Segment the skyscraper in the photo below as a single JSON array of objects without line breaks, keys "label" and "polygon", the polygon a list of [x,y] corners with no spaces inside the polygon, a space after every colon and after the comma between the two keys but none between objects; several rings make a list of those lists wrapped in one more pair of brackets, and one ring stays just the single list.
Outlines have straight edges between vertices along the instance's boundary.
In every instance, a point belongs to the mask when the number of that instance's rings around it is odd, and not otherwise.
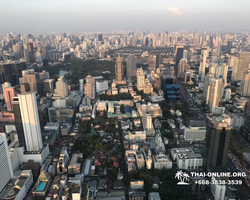
[{"label": "skyscraper", "polygon": [[179,63],[178,66],[178,77],[180,78],[184,78],[184,73],[188,68],[188,63],[187,59],[183,58],[182,58]]},{"label": "skyscraper", "polygon": [[40,96],[42,93],[42,84],[40,80],[39,73],[35,72],[36,73],[28,73],[23,75],[23,83],[28,85],[28,91],[20,91],[23,92],[37,92]]},{"label": "skyscraper", "polygon": [[98,41],[102,41],[103,40],[103,36],[104,35],[100,34],[98,36]]},{"label": "skyscraper", "polygon": [[137,88],[139,91],[144,89],[145,80],[145,76],[144,72],[142,68],[139,68],[137,71]]},{"label": "skyscraper", "polygon": [[20,94],[16,97],[14,97],[13,102],[13,109],[15,117],[15,121],[18,135],[19,143],[20,146],[24,146],[27,151],[39,151],[42,149],[43,145],[42,137],[41,133],[41,129],[38,103],[39,99],[39,95],[36,94],[36,92],[29,92]]},{"label": "skyscraper", "polygon": [[157,63],[157,59],[156,55],[155,55],[151,57],[149,61],[149,63],[148,70],[151,71],[155,71],[156,69]]},{"label": "skyscraper", "polygon": [[115,70],[116,81],[118,84],[122,82],[123,80],[124,66],[122,64],[123,61],[121,57],[120,56],[119,54],[118,57],[116,61]]},{"label": "skyscraper", "polygon": [[137,63],[135,56],[131,54],[130,54],[127,59],[127,78],[137,77],[136,76],[136,61]]},{"label": "skyscraper", "polygon": [[86,96],[92,99],[96,98],[95,97],[95,86],[92,84],[85,84],[84,87],[84,92]]},{"label": "skyscraper", "polygon": [[62,98],[66,98],[68,95],[68,85],[67,81],[62,77],[64,76],[61,76],[56,83],[56,86],[55,93]]},{"label": "skyscraper", "polygon": [[238,68],[234,70],[236,70],[235,77],[234,81],[241,81],[245,72],[247,72],[249,67],[250,61],[250,52],[242,52],[244,53],[240,53],[239,55],[238,64],[234,67],[236,67]]},{"label": "skyscraper", "polygon": [[33,43],[29,42],[27,46],[29,59],[29,63],[34,63],[35,61],[34,50]]},{"label": "skyscraper", "polygon": [[207,139],[210,143],[211,144],[208,143],[209,150],[208,155],[208,167],[226,167],[227,160],[229,148],[231,132],[231,128],[229,124],[220,118],[216,118],[212,118],[209,120],[208,139]]},{"label": "skyscraper", "polygon": [[79,79],[79,86],[80,92],[83,92],[84,90],[84,79]]},{"label": "skyscraper", "polygon": [[13,109],[12,102],[13,98],[15,95],[15,91],[13,87],[6,87],[4,88],[3,89],[3,90],[5,101],[7,108],[8,111],[12,111]]},{"label": "skyscraper", "polygon": [[217,106],[219,106],[221,94],[221,92],[223,89],[223,79],[219,78],[218,79],[214,78],[211,78],[207,90],[206,100],[206,104],[209,108],[210,112],[212,112],[214,107]]},{"label": "skyscraper", "polygon": [[241,81],[240,90],[241,94],[244,96],[250,96],[250,71],[248,71],[244,73],[243,80]]},{"label": "skyscraper", "polygon": [[227,82],[228,66],[228,65],[224,63],[223,65],[220,65],[216,67],[215,74],[215,78],[219,78],[222,77],[224,79],[225,85]]},{"label": "skyscraper", "polygon": [[207,57],[208,55],[208,51],[209,50],[206,49],[202,50],[201,57],[201,58],[199,70],[199,73],[201,77],[201,82],[204,82],[205,70]]},{"label": "skyscraper", "polygon": [[176,61],[176,66],[178,66],[180,59],[183,58],[183,54],[184,48],[183,46],[177,46],[176,49],[176,53],[175,57]]},{"label": "skyscraper", "polygon": [[85,95],[92,99],[96,98],[95,97],[95,81],[94,77],[93,77],[90,75],[89,74],[86,78],[86,84],[84,86],[84,91]]},{"label": "skyscraper", "polygon": [[9,154],[9,150],[7,142],[6,136],[4,133],[0,133],[0,195],[9,181],[13,176],[13,171],[11,162]]}]

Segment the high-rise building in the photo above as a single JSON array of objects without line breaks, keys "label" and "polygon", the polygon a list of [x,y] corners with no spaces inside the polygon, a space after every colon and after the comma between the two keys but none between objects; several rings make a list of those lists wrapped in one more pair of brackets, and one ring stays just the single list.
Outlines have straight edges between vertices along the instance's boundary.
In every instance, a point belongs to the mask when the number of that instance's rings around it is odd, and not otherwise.
[{"label": "high-rise building", "polygon": [[35,58],[34,51],[33,43],[29,42],[27,46],[29,59],[29,63],[34,63],[35,62]]},{"label": "high-rise building", "polygon": [[131,54],[130,54],[127,59],[127,78],[137,77],[136,76],[136,61],[137,63],[135,56]]},{"label": "high-rise building", "polygon": [[176,62],[176,66],[178,66],[179,62],[183,57],[183,55],[184,47],[182,46],[178,46],[177,45],[176,50],[175,54],[176,52],[175,58]]},{"label": "high-rise building", "polygon": [[62,98],[66,98],[68,95],[68,82],[62,77],[64,76],[61,76],[56,83],[56,86],[55,93]]},{"label": "high-rise building", "polygon": [[208,154],[208,167],[226,167],[227,165],[227,160],[229,148],[231,132],[231,128],[230,125],[219,117],[217,118],[214,117],[209,120],[208,137],[208,141],[211,142],[207,144],[209,149]]},{"label": "high-rise building", "polygon": [[40,72],[39,75],[40,81],[42,82],[47,79],[50,79],[49,72],[48,72],[45,70],[42,71],[44,72]]},{"label": "high-rise building", "polygon": [[244,73],[248,71],[250,62],[250,52],[244,52],[239,54],[238,65],[234,66],[237,67],[237,71],[235,68],[236,72],[234,81],[241,81],[244,75]]},{"label": "high-rise building", "polygon": [[221,95],[221,91],[224,90],[223,85],[223,79],[219,78],[218,79],[214,78],[212,78],[209,83],[208,85],[206,99],[206,104],[209,108],[210,112],[212,112],[212,111],[215,106],[219,106]]},{"label": "high-rise building", "polygon": [[0,194],[1,194],[5,187],[8,183],[11,178],[13,178],[13,171],[11,162],[9,154],[9,150],[7,141],[6,136],[4,133],[0,133]]},{"label": "high-rise building", "polygon": [[40,80],[39,73],[35,72],[36,73],[28,73],[23,75],[23,84],[27,84],[29,89],[27,90],[29,91],[20,91],[23,92],[37,92],[40,96],[42,93],[42,84]]},{"label": "high-rise building", "polygon": [[202,50],[201,57],[200,65],[199,69],[199,73],[201,77],[201,82],[204,82],[205,73],[206,63],[207,58],[208,54],[208,50],[206,49],[207,50]]},{"label": "high-rise building", "polygon": [[122,63],[123,61],[121,57],[120,56],[119,54],[118,57],[116,61],[115,70],[116,81],[117,83],[121,83],[123,80],[124,67]]},{"label": "high-rise building", "polygon": [[79,86],[80,92],[83,92],[84,90],[84,79],[79,79]]},{"label": "high-rise building", "polygon": [[228,65],[224,63],[223,65],[220,65],[216,67],[215,74],[215,78],[220,78],[222,77],[224,79],[225,85],[227,82],[228,66]]},{"label": "high-rise building", "polygon": [[183,58],[179,61],[178,68],[178,77],[180,78],[184,78],[184,73],[188,68],[188,63],[187,59]]},{"label": "high-rise building", "polygon": [[0,63],[0,83],[8,82],[11,83],[12,86],[18,85],[19,83],[19,78],[23,77],[22,76],[22,71],[26,69],[27,68],[26,63],[27,62],[21,61],[9,61],[6,63]]},{"label": "high-rise building", "polygon": [[139,68],[137,71],[137,88],[139,91],[144,89],[145,80],[145,76],[144,72],[142,68]]},{"label": "high-rise building", "polygon": [[250,96],[250,71],[246,71],[248,72],[245,72],[243,78],[241,82],[240,89],[241,94],[244,96]]},{"label": "high-rise building", "polygon": [[45,81],[44,79],[43,86],[43,90],[44,94],[51,93],[54,91],[54,79],[46,79]]},{"label": "high-rise building", "polygon": [[15,91],[13,87],[6,87],[4,88],[3,89],[3,90],[5,101],[7,108],[8,111],[12,111],[13,109],[12,102],[13,98],[15,95]]},{"label": "high-rise building", "polygon": [[156,55],[155,55],[151,57],[149,62],[149,66],[148,67],[149,71],[155,71],[157,66],[157,59]]},{"label": "high-rise building", "polygon": [[102,41],[103,40],[103,36],[104,35],[100,34],[98,36],[98,41]]},{"label": "high-rise building", "polygon": [[213,35],[210,35],[209,40],[210,44],[210,48],[213,48],[214,47],[214,43],[213,39],[214,39]]},{"label": "high-rise building", "polygon": [[39,111],[39,95],[36,94],[36,92],[28,92],[26,93],[18,94],[18,96],[13,98],[13,108],[15,119],[16,127],[18,135],[19,143],[20,146],[24,146],[27,151],[39,151],[42,149],[43,145],[42,137],[41,132],[40,118]]},{"label": "high-rise building", "polygon": [[91,84],[95,85],[95,81],[94,77],[93,77],[90,75],[89,74],[86,78],[86,84]]},{"label": "high-rise building", "polygon": [[228,53],[230,53],[232,48],[232,41],[228,41],[227,50]]},{"label": "high-rise building", "polygon": [[159,68],[160,64],[164,63],[163,62],[162,55],[158,54],[156,56],[156,68]]},{"label": "high-rise building", "polygon": [[84,92],[86,96],[92,99],[96,98],[95,97],[95,85],[91,84],[85,84],[84,87]]}]

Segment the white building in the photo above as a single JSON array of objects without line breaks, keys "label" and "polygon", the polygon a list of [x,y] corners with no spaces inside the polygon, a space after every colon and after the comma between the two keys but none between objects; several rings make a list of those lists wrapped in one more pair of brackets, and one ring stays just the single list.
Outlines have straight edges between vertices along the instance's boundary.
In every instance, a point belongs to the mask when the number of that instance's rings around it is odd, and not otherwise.
[{"label": "white building", "polygon": [[0,193],[2,192],[7,184],[12,177],[13,179],[13,171],[11,162],[9,154],[8,146],[6,136],[4,133],[0,133]]},{"label": "white building", "polygon": [[104,81],[96,81],[96,90],[97,92],[104,91],[109,89],[108,85],[108,81],[106,80],[102,80]]},{"label": "white building", "polygon": [[187,170],[192,169],[197,169],[203,166],[203,158],[201,154],[199,153],[194,153],[189,152],[185,153],[181,153],[177,154],[177,166],[179,169],[183,169]]},{"label": "white building", "polygon": [[145,80],[145,76],[144,72],[142,68],[141,68],[137,70],[137,89],[139,90],[143,90],[144,88]]},{"label": "white building", "polygon": [[145,141],[146,139],[146,132],[144,131],[136,131],[133,133],[130,132],[128,135],[129,140],[133,142],[138,142]]},{"label": "white building", "polygon": [[163,169],[161,168],[171,169],[172,167],[172,162],[168,155],[167,155],[163,153],[159,153],[153,156],[153,158],[154,168],[157,169]]},{"label": "white building", "polygon": [[190,122],[190,126],[185,128],[184,131],[184,139],[187,141],[201,141],[205,140],[206,136],[206,126],[204,122],[205,121],[195,121],[191,120]]},{"label": "white building", "polygon": [[27,151],[40,151],[43,147],[42,137],[41,132],[39,114],[38,112],[37,97],[35,92],[26,92],[28,93],[23,93],[18,95],[18,98],[22,123],[24,133],[26,148]]},{"label": "white building", "polygon": [[[213,194],[214,200],[225,200],[226,186],[227,185],[216,184],[214,184],[210,186],[212,194]],[[212,177],[212,181],[219,180],[218,178]]]},{"label": "white building", "polygon": [[63,77],[60,77],[56,83],[56,86],[55,93],[62,98],[66,98],[68,95],[68,84],[66,80],[65,81]]},{"label": "white building", "polygon": [[79,87],[80,91],[80,92],[84,92],[84,79],[79,79],[79,83],[80,89]]}]

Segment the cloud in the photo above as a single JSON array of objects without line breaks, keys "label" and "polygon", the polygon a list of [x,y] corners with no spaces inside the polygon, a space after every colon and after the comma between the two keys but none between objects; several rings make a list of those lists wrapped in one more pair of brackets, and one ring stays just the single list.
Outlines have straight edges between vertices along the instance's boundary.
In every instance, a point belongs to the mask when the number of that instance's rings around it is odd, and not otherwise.
[{"label": "cloud", "polygon": [[183,14],[178,7],[174,7],[166,9],[171,12],[175,15],[182,15]]}]

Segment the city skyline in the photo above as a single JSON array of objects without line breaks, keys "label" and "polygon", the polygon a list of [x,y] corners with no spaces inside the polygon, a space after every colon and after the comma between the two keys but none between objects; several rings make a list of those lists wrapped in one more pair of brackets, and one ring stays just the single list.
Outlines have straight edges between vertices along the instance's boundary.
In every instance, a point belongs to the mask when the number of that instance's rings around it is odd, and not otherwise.
[{"label": "city skyline", "polygon": [[143,30],[147,31],[156,30],[167,30],[171,31],[184,30],[204,30],[227,31],[233,31],[237,30],[244,31],[248,30],[245,25],[250,18],[250,14],[246,10],[250,6],[250,2],[242,2],[239,4],[234,1],[230,0],[225,3],[224,1],[206,0],[201,2],[196,0],[188,1],[180,0],[173,2],[169,2],[158,0],[153,2],[149,1],[133,1],[119,2],[112,0],[104,1],[96,0],[89,2],[85,2],[74,0],[69,3],[64,0],[60,1],[56,0],[52,2],[47,0],[43,1],[32,1],[28,0],[24,2],[20,2],[15,0],[9,1],[3,0],[0,10],[0,17],[6,20],[1,20],[0,25],[2,27],[1,32],[34,32],[73,31],[106,31],[129,30]]}]

